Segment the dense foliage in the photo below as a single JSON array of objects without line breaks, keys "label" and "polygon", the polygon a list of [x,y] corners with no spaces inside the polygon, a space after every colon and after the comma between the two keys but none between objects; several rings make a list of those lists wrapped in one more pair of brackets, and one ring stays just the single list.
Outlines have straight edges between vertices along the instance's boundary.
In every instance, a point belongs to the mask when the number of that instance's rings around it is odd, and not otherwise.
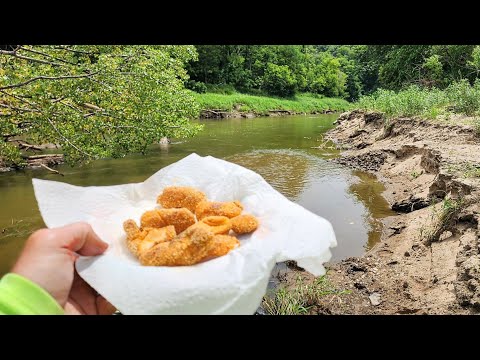
[{"label": "dense foliage", "polygon": [[201,45],[197,47],[199,55],[198,61],[189,63],[188,68],[191,78],[188,87],[199,92],[230,86],[240,91],[257,94],[261,92],[274,95],[289,97],[298,92],[310,92],[332,97],[343,97],[349,100],[357,100],[361,95],[370,94],[378,88],[393,90],[401,90],[413,85],[429,88],[435,87],[443,89],[455,82],[465,79],[472,85],[480,75],[480,46],[468,45],[341,45],[292,45],[273,46],[263,45]]},{"label": "dense foliage", "polygon": [[[0,47],[0,163],[14,166],[22,163],[21,149],[32,149],[31,144],[53,143],[59,145],[69,162],[105,157],[119,157],[131,152],[145,152],[149,146],[164,137],[184,137],[194,135],[200,128],[188,121],[199,114],[200,107],[237,108],[261,113],[279,109],[307,112],[347,108],[346,103],[327,98],[342,98],[358,102],[359,106],[381,110],[391,115],[422,115],[431,117],[450,112],[478,116],[480,111],[480,46],[470,45],[211,45],[185,46],[42,46],[13,45]],[[271,99],[260,96],[269,95]]]},{"label": "dense foliage", "polygon": [[262,92],[273,95],[286,96],[291,96],[296,92],[309,92],[318,93],[328,96],[344,96],[346,92],[346,75],[341,69],[341,61],[328,52],[318,50],[315,46],[297,45],[286,46],[268,45],[259,46],[255,45],[198,45],[197,49],[199,54],[199,61],[189,63],[189,71],[192,80],[189,84],[190,88],[194,90],[198,83],[220,85],[232,85],[239,91],[257,93]]},{"label": "dense foliage", "polygon": [[68,162],[104,157],[119,157],[131,152],[145,152],[148,146],[164,137],[182,137],[194,135],[199,129],[188,120],[198,114],[198,106],[190,91],[183,87],[188,77],[185,68],[186,62],[196,59],[196,49],[192,46],[2,46],[0,54],[0,159],[9,164],[21,164],[19,145],[25,146],[25,140],[35,144],[50,143],[59,144]]},{"label": "dense foliage", "polygon": [[441,115],[448,117],[451,113],[462,114],[468,116],[476,116],[480,115],[480,79],[476,80],[473,86],[469,84],[468,80],[464,79],[450,85],[444,89],[430,88],[432,89],[423,88],[417,85],[413,85],[403,90],[396,92],[392,90],[379,89],[371,95],[361,97],[355,106],[361,108],[383,112],[388,116],[420,116],[434,119]]}]

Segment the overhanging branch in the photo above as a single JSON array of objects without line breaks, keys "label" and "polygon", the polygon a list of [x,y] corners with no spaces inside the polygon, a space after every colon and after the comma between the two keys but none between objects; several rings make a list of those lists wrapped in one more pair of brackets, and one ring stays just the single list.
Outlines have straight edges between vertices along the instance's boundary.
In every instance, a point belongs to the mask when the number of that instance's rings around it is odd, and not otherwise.
[{"label": "overhanging branch", "polygon": [[90,74],[78,75],[67,75],[54,77],[50,76],[41,76],[35,77],[21,83],[14,84],[1,87],[0,86],[0,90],[6,90],[8,89],[21,87],[26,85],[34,81],[41,80],[57,80],[70,79],[87,78],[91,77],[99,73],[99,71]]}]

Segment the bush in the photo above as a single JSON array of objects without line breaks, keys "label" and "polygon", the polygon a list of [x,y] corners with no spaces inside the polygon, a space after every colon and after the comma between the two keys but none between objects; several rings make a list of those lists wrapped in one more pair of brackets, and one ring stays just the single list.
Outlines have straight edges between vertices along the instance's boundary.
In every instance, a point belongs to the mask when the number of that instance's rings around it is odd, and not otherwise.
[{"label": "bush", "polygon": [[468,81],[464,79],[451,85],[446,90],[440,90],[436,88],[428,89],[415,86],[411,86],[404,90],[397,92],[389,90],[380,89],[371,95],[361,97],[356,104],[359,108],[384,112],[388,116],[423,116],[429,118],[434,118],[439,115],[451,111],[469,116],[473,116],[479,114],[480,110],[480,82],[478,79],[472,87]]},{"label": "bush", "polygon": [[189,89],[198,93],[206,93],[207,91],[207,86],[202,82],[197,81],[193,80],[188,80],[190,81],[186,82],[185,87]]},{"label": "bush", "polygon": [[275,95],[283,97],[290,97],[295,94],[296,86],[296,81],[290,70],[288,66],[284,65],[277,65],[272,63],[268,63],[263,78],[263,87],[268,94]]},{"label": "bush", "polygon": [[458,113],[463,113],[470,116],[475,115],[480,109],[480,83],[479,79],[476,79],[474,86],[471,86],[468,81],[468,80],[464,79],[451,85],[447,89],[447,94],[449,99],[452,104],[454,111]]}]

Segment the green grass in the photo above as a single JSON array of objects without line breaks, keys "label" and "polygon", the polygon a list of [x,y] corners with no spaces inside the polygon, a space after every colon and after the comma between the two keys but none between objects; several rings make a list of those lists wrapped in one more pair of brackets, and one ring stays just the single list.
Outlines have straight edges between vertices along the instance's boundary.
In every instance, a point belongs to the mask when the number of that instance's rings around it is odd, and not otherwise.
[{"label": "green grass", "polygon": [[350,293],[348,290],[339,290],[334,288],[330,283],[325,276],[318,277],[312,282],[306,282],[302,276],[298,276],[294,286],[290,288],[281,287],[266,295],[262,302],[262,306],[268,315],[300,315],[307,314],[316,306],[318,306],[322,298],[329,295],[340,296]]},{"label": "green grass", "polygon": [[252,112],[257,114],[264,115],[274,110],[285,110],[297,113],[309,113],[320,112],[328,110],[335,111],[343,111],[348,110],[351,106],[345,99],[319,97],[312,94],[300,94],[291,99],[287,99],[275,97],[259,96],[237,93],[229,94],[207,93],[202,94],[194,93],[194,94],[202,109],[220,109],[224,111],[232,111],[237,107],[239,111]]},{"label": "green grass", "polygon": [[447,118],[452,114],[460,114],[474,118],[473,123],[477,128],[480,134],[480,120],[477,119],[480,115],[480,81],[478,81],[472,86],[465,79],[456,83],[451,84],[448,88],[442,90],[434,88],[432,89],[421,88],[417,86],[411,86],[404,90],[396,92],[389,90],[380,89],[371,95],[362,97],[359,100],[354,106],[358,108],[383,112],[389,117],[394,117],[403,116],[407,117],[418,116],[429,119],[435,119],[441,115]]},{"label": "green grass", "polygon": [[423,231],[426,244],[430,244],[439,240],[442,234],[446,231],[452,230],[454,228],[456,220],[461,212],[470,205],[479,201],[478,196],[462,197],[457,199],[453,199],[447,196],[446,196],[438,207],[433,206],[431,215],[432,219],[432,222],[429,228]]}]

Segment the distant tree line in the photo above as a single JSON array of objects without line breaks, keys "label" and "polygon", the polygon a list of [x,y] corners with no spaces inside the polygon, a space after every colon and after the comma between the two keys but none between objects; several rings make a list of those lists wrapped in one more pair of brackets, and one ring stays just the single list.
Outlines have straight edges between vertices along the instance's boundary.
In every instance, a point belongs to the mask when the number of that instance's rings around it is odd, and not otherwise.
[{"label": "distant tree line", "polygon": [[443,88],[456,81],[466,78],[472,85],[480,73],[480,46],[470,45],[197,45],[198,61],[192,61],[186,65],[190,78],[186,85],[191,89],[200,92],[229,88],[248,93],[261,93],[289,98],[298,92],[309,92],[331,97],[341,97],[352,101],[365,94],[370,94],[378,88],[397,90],[416,84],[425,87]]}]

